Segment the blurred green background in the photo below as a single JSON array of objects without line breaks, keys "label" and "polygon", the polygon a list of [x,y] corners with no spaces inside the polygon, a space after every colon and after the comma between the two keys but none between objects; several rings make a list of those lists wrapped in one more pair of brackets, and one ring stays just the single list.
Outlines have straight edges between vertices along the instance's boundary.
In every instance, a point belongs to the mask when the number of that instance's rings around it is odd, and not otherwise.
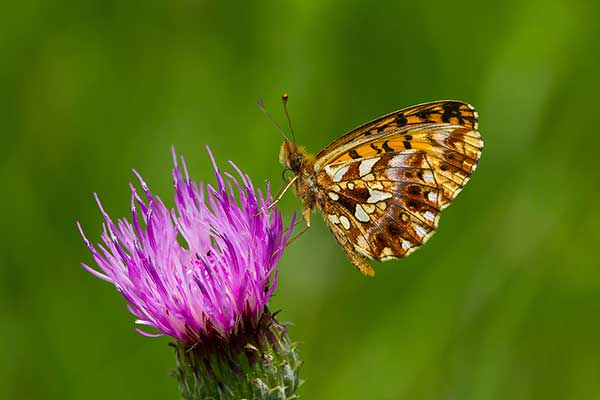
[{"label": "blurred green background", "polygon": [[[280,283],[272,307],[284,309],[280,318],[296,323],[289,334],[302,343],[303,399],[600,399],[600,263],[597,256],[599,215],[598,119],[600,4],[590,0],[481,2],[477,1],[293,1],[289,2],[113,1],[23,1],[5,4],[0,15],[0,84],[2,151],[0,162],[2,224],[0,260],[0,397],[8,399],[177,399],[176,381],[167,375],[175,364],[168,338],[150,339],[134,333],[133,320],[115,289],[85,272],[78,263],[92,261],[74,225],[79,219],[92,240],[99,239],[101,217],[91,194],[96,190],[113,217],[128,215],[131,168],[139,169],[156,194],[172,199],[170,144],[185,156],[194,179],[214,181],[204,147],[208,143],[221,163],[231,158],[259,184],[268,178],[276,188],[281,182],[278,155],[281,136],[254,103],[261,96],[277,119],[284,122],[279,100],[282,91],[290,92],[290,108],[299,141],[315,152],[351,128],[380,115],[416,103],[449,98],[467,101],[478,107],[485,147],[479,169],[454,205],[445,212],[438,232],[425,247],[406,260],[378,264],[376,278],[367,279],[354,270],[317,215],[314,228],[289,247],[281,262]],[[281,204],[287,220],[300,203],[290,192]]]}]

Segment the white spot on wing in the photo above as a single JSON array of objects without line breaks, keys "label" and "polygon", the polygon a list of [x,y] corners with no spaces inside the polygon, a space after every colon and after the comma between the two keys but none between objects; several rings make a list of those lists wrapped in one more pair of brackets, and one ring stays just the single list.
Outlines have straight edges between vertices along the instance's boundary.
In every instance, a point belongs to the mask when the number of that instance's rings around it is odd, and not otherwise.
[{"label": "white spot on wing", "polygon": [[363,209],[369,214],[372,214],[375,210],[375,204],[362,204]]},{"label": "white spot on wing", "polygon": [[346,230],[350,229],[350,222],[346,216],[343,215],[339,217],[339,220],[342,225]]},{"label": "white spot on wing", "polygon": [[389,247],[384,247],[381,251],[381,256],[394,256],[394,254],[391,248]]},{"label": "white spot on wing", "polygon": [[392,197],[392,194],[388,192],[373,190],[369,188],[369,192],[370,196],[367,200],[367,203],[377,203]]},{"label": "white spot on wing", "polygon": [[349,182],[347,184],[347,188],[350,190],[352,190],[356,187],[355,186],[354,182]]},{"label": "white spot on wing", "polygon": [[363,181],[373,181],[375,178],[374,174],[370,173],[369,174],[364,176],[363,178],[362,176]]},{"label": "white spot on wing", "polygon": [[331,223],[336,224],[340,223],[340,221],[337,215],[333,214],[329,214],[328,217],[328,219]]},{"label": "white spot on wing", "polygon": [[388,165],[393,168],[401,167],[405,167],[407,166],[410,159],[414,155],[409,153],[410,154],[400,154],[395,156],[389,161]]},{"label": "white spot on wing", "polygon": [[437,202],[438,196],[439,195],[435,192],[429,192],[428,195],[428,199],[432,202]]},{"label": "white spot on wing", "polygon": [[324,169],[327,174],[331,177],[333,177],[334,173],[335,173],[335,169],[330,165],[326,165]]},{"label": "white spot on wing", "polygon": [[425,229],[422,227],[418,225],[416,225],[415,228],[415,230],[417,234],[421,239],[424,238],[427,233]]},{"label": "white spot on wing", "polygon": [[370,220],[369,216],[368,215],[365,211],[360,204],[357,204],[355,208],[355,215],[358,220],[362,222],[369,222]]},{"label": "white spot on wing", "polygon": [[336,182],[340,182],[344,174],[348,171],[349,167],[350,166],[346,165],[338,169],[335,172],[332,178],[333,181]]},{"label": "white spot on wing", "polygon": [[328,195],[332,200],[337,201],[339,199],[339,195],[337,193],[333,192],[328,192]]},{"label": "white spot on wing", "polygon": [[369,173],[374,165],[376,163],[381,159],[378,157],[376,158],[366,159],[361,162],[359,166],[359,174],[361,177]]},{"label": "white spot on wing", "polygon": [[[357,242],[354,246],[355,250],[359,252],[361,254],[369,258],[373,257],[372,256],[369,251],[370,247],[366,241],[362,236],[358,236],[357,241]],[[365,246],[366,247],[363,247],[359,244],[364,242]],[[361,242],[360,238],[361,239],[363,240]]]},{"label": "white spot on wing", "polygon": [[428,183],[435,183],[435,180],[433,175],[431,171],[425,171],[423,174],[424,181]]},{"label": "white spot on wing", "polygon": [[435,218],[435,215],[430,211],[426,211],[424,214],[425,219],[426,219],[433,222]]},{"label": "white spot on wing", "polygon": [[365,249],[365,250],[370,248],[369,244],[365,238],[364,239],[363,235],[358,235],[356,241],[357,244],[359,248]]},{"label": "white spot on wing", "polygon": [[411,248],[411,244],[410,242],[406,240],[402,240],[402,244],[401,244],[403,249],[407,250]]}]

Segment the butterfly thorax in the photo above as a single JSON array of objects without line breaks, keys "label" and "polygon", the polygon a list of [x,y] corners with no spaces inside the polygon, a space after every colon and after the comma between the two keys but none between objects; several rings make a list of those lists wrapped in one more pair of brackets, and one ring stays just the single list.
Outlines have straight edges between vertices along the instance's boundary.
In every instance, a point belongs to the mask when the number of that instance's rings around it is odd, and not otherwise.
[{"label": "butterfly thorax", "polygon": [[303,147],[299,147],[287,140],[282,143],[280,151],[280,161],[284,168],[292,172],[297,178],[293,185],[293,189],[296,195],[302,199],[305,210],[309,210],[314,207],[318,190],[313,167],[315,162],[315,157],[307,152]]}]

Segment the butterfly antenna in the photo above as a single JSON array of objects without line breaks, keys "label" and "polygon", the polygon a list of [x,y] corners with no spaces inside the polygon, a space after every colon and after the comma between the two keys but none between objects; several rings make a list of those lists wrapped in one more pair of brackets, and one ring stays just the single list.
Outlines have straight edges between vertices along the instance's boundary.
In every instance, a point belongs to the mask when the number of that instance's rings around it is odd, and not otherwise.
[{"label": "butterfly antenna", "polygon": [[266,109],[264,105],[264,103],[262,99],[258,99],[257,102],[258,105],[271,122],[275,125],[282,135],[288,142],[290,142],[289,138],[281,127],[274,119]]},{"label": "butterfly antenna", "polygon": [[287,105],[288,97],[289,97],[287,93],[282,94],[282,101],[284,109],[285,114],[287,118],[289,127],[291,132],[294,146],[296,145],[295,138],[295,134],[294,130],[292,126],[291,119],[288,112]]}]

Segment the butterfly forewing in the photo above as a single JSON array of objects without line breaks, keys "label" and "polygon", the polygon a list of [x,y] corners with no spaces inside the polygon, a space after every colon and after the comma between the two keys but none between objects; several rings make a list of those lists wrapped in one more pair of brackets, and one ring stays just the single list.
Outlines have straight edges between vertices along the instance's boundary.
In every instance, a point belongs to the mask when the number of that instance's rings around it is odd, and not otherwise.
[{"label": "butterfly forewing", "polygon": [[351,150],[359,144],[385,136],[391,136],[400,132],[407,132],[413,127],[420,125],[442,124],[459,126],[476,133],[476,138],[480,139],[477,129],[478,125],[478,114],[472,106],[466,103],[457,101],[438,101],[410,107],[388,114],[352,130],[332,143],[320,152],[316,157],[315,170],[334,161],[340,154],[347,153],[348,157],[358,158]]}]

